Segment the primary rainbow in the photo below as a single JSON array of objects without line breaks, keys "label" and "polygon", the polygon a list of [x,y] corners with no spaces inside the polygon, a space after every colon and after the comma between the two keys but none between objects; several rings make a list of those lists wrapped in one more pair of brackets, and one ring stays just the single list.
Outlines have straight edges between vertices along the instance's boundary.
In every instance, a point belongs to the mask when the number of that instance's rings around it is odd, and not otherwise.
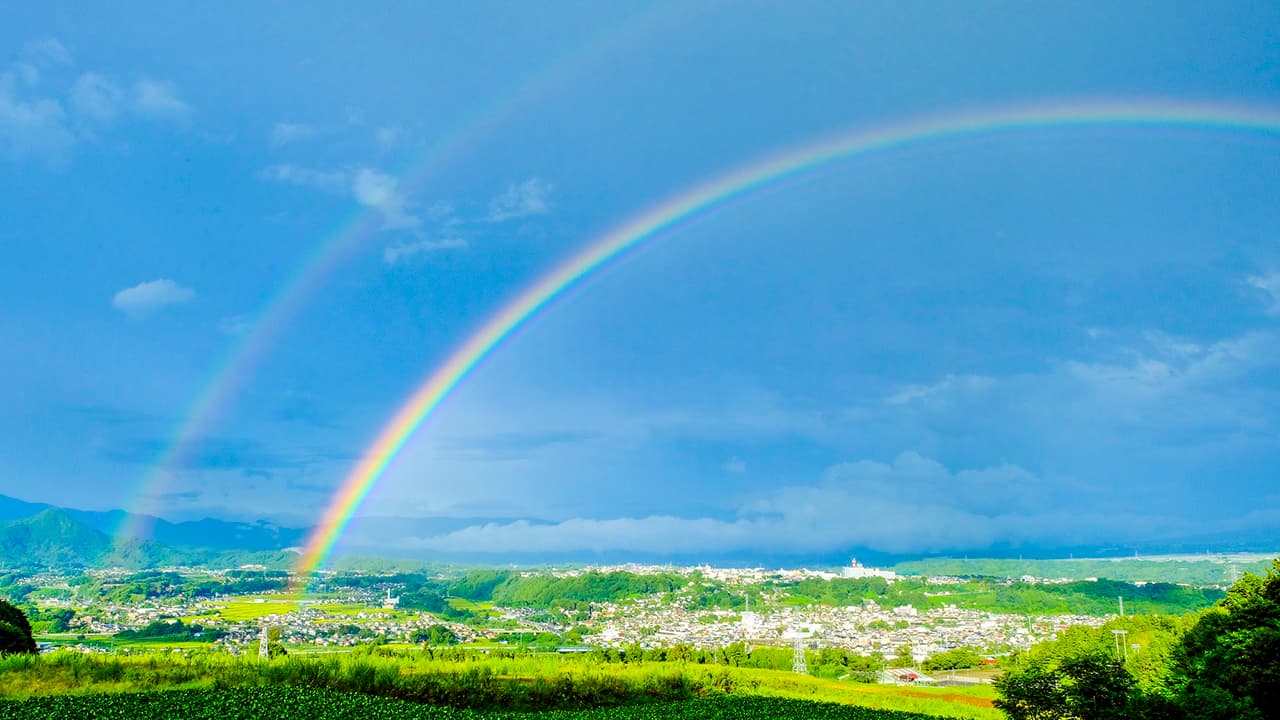
[{"label": "primary rainbow", "polygon": [[838,135],[751,163],[679,193],[604,234],[524,290],[483,325],[412,393],[344,480],[307,543],[295,568],[304,583],[325,561],[358,508],[409,438],[461,381],[511,333],[575,283],[642,242],[729,201],[759,189],[841,160],[936,141],[1021,130],[1101,126],[1116,127],[1163,127],[1280,134],[1280,109],[1204,102],[1153,100],[1149,101],[1094,102],[1026,106],[959,112]]},{"label": "primary rainbow", "polygon": [[[212,377],[203,384],[133,492],[121,525],[115,530],[118,537],[148,535],[144,524],[156,511],[148,505],[176,471],[189,462],[200,443],[229,408],[284,329],[320,291],[334,272],[360,249],[364,241],[378,230],[381,218],[373,208],[365,208],[353,214],[317,244],[253,317],[245,319],[246,328],[213,367]],[[525,75],[485,106],[481,112],[463,118],[453,129],[409,159],[396,174],[401,192],[407,193],[525,108],[563,86],[575,73],[597,65],[603,56],[636,41],[677,20],[715,5],[711,2],[648,9],[632,13],[616,24],[588,36],[584,42],[563,52],[544,65]]]}]

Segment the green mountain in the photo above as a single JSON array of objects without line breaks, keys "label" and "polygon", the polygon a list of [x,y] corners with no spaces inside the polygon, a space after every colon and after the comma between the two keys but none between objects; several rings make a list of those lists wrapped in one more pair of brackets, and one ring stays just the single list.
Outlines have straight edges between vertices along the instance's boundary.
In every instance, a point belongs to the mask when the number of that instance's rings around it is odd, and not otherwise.
[{"label": "green mountain", "polygon": [[168,546],[134,538],[114,538],[80,521],[62,509],[49,508],[30,517],[0,524],[0,568],[21,568],[120,567],[128,569],[140,569],[171,565],[226,567],[252,563],[282,568],[287,567],[297,558],[295,554],[282,551],[231,551],[219,549]]},{"label": "green mountain", "polygon": [[0,563],[8,565],[28,565],[35,564],[52,566],[95,565],[112,550],[112,542],[108,536],[77,521],[64,511],[52,508],[31,517],[0,525]]}]

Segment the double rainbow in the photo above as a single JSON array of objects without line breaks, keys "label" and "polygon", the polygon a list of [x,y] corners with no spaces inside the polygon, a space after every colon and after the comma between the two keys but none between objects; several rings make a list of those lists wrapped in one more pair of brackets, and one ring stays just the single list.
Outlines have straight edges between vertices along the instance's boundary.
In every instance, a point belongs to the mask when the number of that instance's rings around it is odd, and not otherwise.
[{"label": "double rainbow", "polygon": [[681,223],[749,193],[836,162],[915,145],[965,137],[1051,128],[1116,127],[1161,127],[1280,135],[1280,108],[1179,101],[1124,101],[1025,106],[955,113],[838,135],[742,166],[705,183],[679,193],[604,234],[524,290],[483,325],[411,394],[344,480],[307,543],[294,569],[306,581],[326,560],[359,507],[405,443],[458,384],[507,337],[574,284],[640,244],[673,229]]},{"label": "double rainbow", "polygon": [[[338,269],[361,249],[363,243],[377,231],[382,220],[375,209],[367,208],[355,213],[318,243],[252,318],[247,318],[247,328],[213,366],[214,373],[194,398],[140,482],[116,535],[120,537],[146,536],[144,524],[150,517],[147,503],[166,486],[169,478],[189,463],[203,441],[239,395],[290,322],[300,314]],[[579,72],[599,65],[603,58],[687,17],[714,7],[715,2],[653,7],[629,14],[616,24],[591,35],[519,79],[475,114],[463,117],[454,128],[411,157],[396,175],[401,193],[408,194],[524,110],[563,87]]]}]

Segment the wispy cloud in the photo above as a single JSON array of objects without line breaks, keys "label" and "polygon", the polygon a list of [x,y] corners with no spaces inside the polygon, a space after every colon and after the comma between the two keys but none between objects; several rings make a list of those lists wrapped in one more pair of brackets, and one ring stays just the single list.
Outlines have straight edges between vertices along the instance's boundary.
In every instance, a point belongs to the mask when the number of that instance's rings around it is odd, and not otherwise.
[{"label": "wispy cloud", "polygon": [[178,97],[176,89],[172,83],[150,79],[143,79],[136,82],[133,87],[133,95],[136,108],[141,114],[157,117],[179,118],[184,117],[190,112],[190,107]]},{"label": "wispy cloud", "polygon": [[95,139],[97,130],[124,117],[154,120],[187,121],[190,115],[190,107],[179,98],[173,83],[144,78],[129,86],[122,85],[103,72],[91,71],[83,72],[62,89],[49,86],[41,72],[47,69],[62,69],[73,65],[70,53],[55,39],[49,38],[28,45],[6,69],[0,69],[0,158],[14,161],[34,159],[56,167],[64,166],[78,142]]},{"label": "wispy cloud", "polygon": [[726,472],[734,474],[740,474],[746,472],[747,468],[746,462],[736,456],[728,460],[724,463],[723,468]]},{"label": "wispy cloud", "polygon": [[75,82],[70,90],[69,99],[71,109],[83,116],[99,122],[110,122],[118,116],[124,107],[126,94],[116,83],[99,73],[89,72],[81,75]]},{"label": "wispy cloud", "polygon": [[147,120],[184,121],[189,117],[191,111],[189,106],[177,97],[175,86],[171,83],[147,79],[139,80],[127,89],[111,77],[99,72],[85,72],[78,77],[69,90],[68,99],[71,108],[79,117],[99,123],[112,122],[126,115]]},{"label": "wispy cloud", "polygon": [[1252,276],[1247,279],[1249,285],[1261,291],[1265,300],[1267,312],[1273,315],[1280,315],[1280,272],[1276,272],[1265,275]]},{"label": "wispy cloud", "polygon": [[468,248],[468,243],[465,239],[455,237],[438,240],[425,240],[414,243],[389,247],[384,250],[383,258],[385,263],[392,265],[402,263],[423,257],[444,250]]},{"label": "wispy cloud", "polygon": [[377,209],[383,215],[383,228],[391,230],[418,228],[421,224],[421,220],[409,211],[410,201],[399,189],[399,180],[393,176],[368,168],[360,168],[355,173],[351,190],[356,200],[363,205]]},{"label": "wispy cloud", "polygon": [[72,64],[72,59],[70,54],[67,50],[57,39],[51,38],[41,40],[28,43],[20,54],[14,66],[19,77],[28,85],[33,86],[38,85],[41,81],[42,70],[47,69],[64,67]]},{"label": "wispy cloud", "polygon": [[279,164],[265,167],[255,175],[261,180],[291,184],[309,188],[337,195],[345,195],[350,192],[351,178],[349,173],[341,170],[331,171],[323,171],[290,164]]},{"label": "wispy cloud", "polygon": [[51,98],[23,98],[19,96],[15,72],[0,73],[0,156],[10,160],[41,159],[56,165],[61,163],[76,139],[66,126],[65,113],[60,102]]},{"label": "wispy cloud", "polygon": [[72,58],[70,53],[60,41],[51,37],[28,43],[24,48],[22,55],[23,59],[38,64],[48,66],[68,66],[72,64]]},{"label": "wispy cloud", "polygon": [[398,126],[385,126],[377,128],[374,135],[379,148],[384,152],[393,148],[401,142],[404,134],[402,129]]},{"label": "wispy cloud", "polygon": [[257,177],[262,180],[292,184],[350,197],[363,206],[377,210],[382,217],[384,230],[414,230],[421,226],[422,220],[411,211],[414,204],[401,190],[397,178],[369,167],[363,167],[352,170],[339,170],[325,171],[289,164],[278,164],[266,167],[257,173]]},{"label": "wispy cloud", "polygon": [[145,282],[119,291],[112,297],[112,306],[118,310],[132,316],[139,317],[148,315],[169,306],[185,303],[193,299],[196,294],[194,290],[180,285],[172,280],[163,278]]},{"label": "wispy cloud", "polygon": [[235,337],[244,337],[254,328],[254,321],[252,317],[246,314],[238,314],[224,317],[218,321],[218,329],[221,333]]},{"label": "wispy cloud", "polygon": [[313,137],[318,134],[316,128],[308,124],[300,123],[277,122],[274,126],[272,132],[272,145],[280,146]]},{"label": "wispy cloud", "polygon": [[980,393],[992,387],[995,382],[994,378],[978,375],[960,375],[948,374],[940,381],[930,385],[916,384],[906,385],[884,399],[886,403],[892,405],[906,405],[914,403],[929,403],[944,402],[956,394],[970,394]]},{"label": "wispy cloud", "polygon": [[510,185],[502,194],[492,199],[489,204],[489,213],[487,219],[491,222],[498,222],[530,216],[550,213],[550,196],[554,187],[537,178],[531,178],[521,183]]}]

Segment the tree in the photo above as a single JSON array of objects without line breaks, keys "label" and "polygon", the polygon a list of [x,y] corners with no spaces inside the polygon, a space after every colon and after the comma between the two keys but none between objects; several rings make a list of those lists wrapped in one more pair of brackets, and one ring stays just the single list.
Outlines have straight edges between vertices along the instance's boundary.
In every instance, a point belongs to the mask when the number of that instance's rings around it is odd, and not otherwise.
[{"label": "tree", "polygon": [[1171,684],[1180,688],[1178,702],[1188,713],[1197,712],[1196,717],[1245,717],[1254,709],[1264,718],[1280,718],[1280,560],[1275,560],[1264,579],[1248,573],[1236,583],[1218,605],[1203,614],[1195,625],[1185,634],[1179,647],[1175,649]]},{"label": "tree", "polygon": [[0,600],[0,655],[7,654],[33,654],[37,652],[37,647],[34,640],[30,623],[23,612],[6,601]]},{"label": "tree", "polygon": [[900,668],[913,667],[915,662],[909,645],[905,644],[898,648],[892,660],[893,665]]},{"label": "tree", "polygon": [[281,642],[282,634],[281,628],[277,626],[270,626],[267,632],[268,645],[267,649],[268,655],[268,659],[272,659],[287,656],[288,652]]},{"label": "tree", "polygon": [[1058,670],[1065,679],[1066,706],[1071,716],[1093,720],[1124,720],[1134,716],[1129,707],[1135,697],[1136,680],[1120,663],[1110,658],[1097,654],[1064,660]]},{"label": "tree", "polygon": [[1002,711],[1012,720],[1059,720],[1066,717],[1066,694],[1059,674],[1037,663],[1021,670],[1007,672],[994,680],[994,685],[999,695],[993,702],[993,706]]},{"label": "tree", "polygon": [[410,640],[415,643],[425,643],[432,646],[457,644],[461,641],[456,634],[447,626],[439,624],[434,624],[424,630],[420,629],[415,631],[410,635]]}]

